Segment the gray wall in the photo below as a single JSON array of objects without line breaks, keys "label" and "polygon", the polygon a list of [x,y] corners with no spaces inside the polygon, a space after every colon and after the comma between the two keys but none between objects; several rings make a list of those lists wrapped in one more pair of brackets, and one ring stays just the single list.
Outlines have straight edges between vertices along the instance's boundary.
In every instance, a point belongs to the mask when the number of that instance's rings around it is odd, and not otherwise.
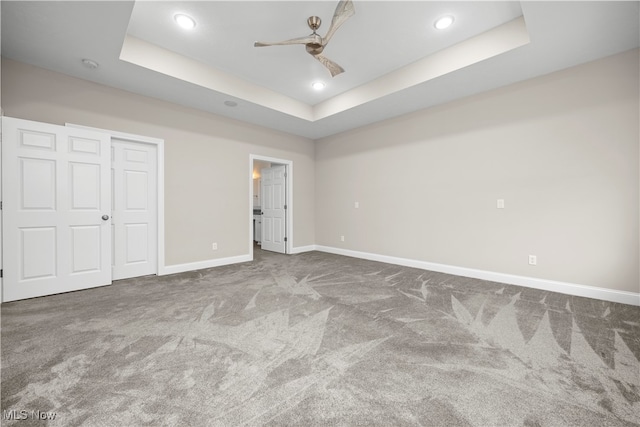
[{"label": "gray wall", "polygon": [[[639,50],[635,50],[532,80],[316,141],[316,244],[327,246],[457,266],[635,292],[639,292]],[[537,255],[538,266],[527,265],[529,254]],[[496,199],[505,199],[506,209],[496,209]]]},{"label": "gray wall", "polygon": [[[248,124],[100,85],[10,60],[2,59],[2,105],[7,116],[62,125],[67,122],[165,139],[165,207],[166,265],[173,265],[249,254],[250,174],[250,154],[254,154],[292,160],[294,164],[294,224],[293,247],[314,244],[314,154],[313,141]],[[218,251],[211,251],[211,242],[218,242]]]},{"label": "gray wall", "polygon": [[[92,83],[5,59],[2,63],[2,106],[8,116],[60,124],[69,122],[162,138],[166,140],[166,257],[168,265],[248,254],[249,153],[294,160],[294,247],[316,244],[405,258],[633,292],[638,292],[639,279],[639,65],[638,49],[612,57],[317,141],[296,137]],[[538,255],[538,266],[527,265],[528,254]],[[506,210],[495,209],[497,198],[505,198]],[[210,243],[217,240],[220,250],[211,252]]]}]

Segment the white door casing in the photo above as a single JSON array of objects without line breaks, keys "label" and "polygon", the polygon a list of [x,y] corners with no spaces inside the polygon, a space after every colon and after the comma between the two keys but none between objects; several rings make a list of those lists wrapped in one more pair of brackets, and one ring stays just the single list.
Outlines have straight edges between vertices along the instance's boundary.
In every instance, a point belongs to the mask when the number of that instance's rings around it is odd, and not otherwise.
[{"label": "white door casing", "polygon": [[115,280],[153,274],[157,273],[157,171],[157,149],[155,145],[139,143],[111,138],[111,147],[112,229],[112,255],[113,279]]},{"label": "white door casing", "polygon": [[3,302],[111,284],[111,258],[110,211],[111,206],[109,136],[101,133],[11,118],[2,117],[2,130],[3,255],[4,259]]},{"label": "white door casing", "polygon": [[286,165],[279,165],[268,168],[261,169],[261,185],[262,221],[262,249],[282,253],[286,253],[286,193]]}]

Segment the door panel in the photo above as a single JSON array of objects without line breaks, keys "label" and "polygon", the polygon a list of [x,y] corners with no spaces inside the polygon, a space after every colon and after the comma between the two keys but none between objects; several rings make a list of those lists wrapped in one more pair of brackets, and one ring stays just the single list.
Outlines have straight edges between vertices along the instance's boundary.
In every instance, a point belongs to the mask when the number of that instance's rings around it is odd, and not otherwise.
[{"label": "door panel", "polygon": [[125,161],[133,163],[140,163],[145,165],[149,163],[148,152],[141,149],[129,147],[124,148],[124,153]]},{"label": "door panel", "polygon": [[153,274],[157,273],[157,147],[152,145],[113,139],[112,144],[113,232],[114,253],[113,274],[114,280]]},{"label": "door panel", "polygon": [[2,146],[3,238],[4,272],[2,301],[9,301],[111,284],[109,222],[101,219],[102,215],[110,215],[109,160],[108,155],[109,137],[101,133],[4,117],[2,121],[3,135]]},{"label": "door panel", "polygon": [[99,201],[101,165],[82,163],[70,163],[70,180],[69,184],[71,197],[70,210],[99,210],[100,200]]},{"label": "door panel", "polygon": [[274,218],[273,221],[273,238],[272,238],[274,243],[279,244],[284,243],[284,222],[282,218]]},{"label": "door panel", "polygon": [[23,211],[34,210],[49,210],[54,211],[56,206],[56,162],[52,160],[25,158],[20,158],[20,181],[19,179],[20,206]]},{"label": "door panel", "polygon": [[71,274],[99,271],[101,267],[101,261],[102,257],[101,250],[101,226],[76,226],[71,227],[72,235],[71,241],[72,245],[72,265]]},{"label": "door panel", "polygon": [[148,243],[149,239],[148,224],[142,223],[144,224],[126,224],[125,228],[126,230],[126,243],[127,247],[126,252],[126,263],[131,264],[129,263],[149,262],[149,247]]},{"label": "door panel", "polygon": [[285,241],[285,221],[286,189],[285,183],[286,177],[286,167],[285,165],[262,169],[261,172],[261,187],[263,208],[262,235],[262,249],[281,253],[285,253],[286,248]]},{"label": "door panel", "polygon": [[17,129],[18,135],[18,142],[21,147],[26,148],[32,148],[43,149],[54,153],[56,149],[56,134],[42,131],[23,129]]},{"label": "door panel", "polygon": [[263,217],[262,226],[263,226],[262,231],[263,236],[262,237],[262,242],[266,241],[268,242],[272,242],[273,240],[273,219],[271,218],[267,218]]},{"label": "door panel", "polygon": [[20,229],[20,242],[19,257],[20,273],[19,277],[24,280],[52,277],[56,276],[56,227],[37,227],[29,228],[25,227]]},{"label": "door panel", "polygon": [[147,211],[148,207],[148,176],[147,172],[126,170],[124,171],[125,177],[124,191],[126,192],[125,199],[125,209],[129,211],[136,210]]},{"label": "door panel", "polygon": [[88,140],[83,138],[71,137],[70,140],[70,151],[78,153],[84,153],[100,155],[100,150],[101,148],[97,141],[93,140]]}]

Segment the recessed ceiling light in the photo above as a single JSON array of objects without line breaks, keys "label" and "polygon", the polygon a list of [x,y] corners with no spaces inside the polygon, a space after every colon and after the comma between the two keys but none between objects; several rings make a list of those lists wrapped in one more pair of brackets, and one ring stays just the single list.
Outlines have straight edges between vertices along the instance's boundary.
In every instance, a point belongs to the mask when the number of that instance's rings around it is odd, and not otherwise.
[{"label": "recessed ceiling light", "polygon": [[82,63],[85,67],[94,70],[92,69],[96,69],[100,66],[99,65],[97,62],[90,59],[84,58],[86,59],[82,59]]},{"label": "recessed ceiling light", "polygon": [[193,29],[196,25],[196,23],[194,19],[186,15],[182,14],[175,14],[174,19],[179,26],[185,29]]},{"label": "recessed ceiling light", "polygon": [[312,88],[319,91],[325,88],[325,83],[318,81],[311,84]]},{"label": "recessed ceiling light", "polygon": [[435,28],[440,29],[444,29],[449,27],[454,21],[454,17],[450,15],[445,16],[441,17],[440,18],[436,20],[434,24]]},{"label": "recessed ceiling light", "polygon": [[224,105],[230,107],[236,107],[238,105],[237,102],[229,100],[225,101],[224,100]]}]

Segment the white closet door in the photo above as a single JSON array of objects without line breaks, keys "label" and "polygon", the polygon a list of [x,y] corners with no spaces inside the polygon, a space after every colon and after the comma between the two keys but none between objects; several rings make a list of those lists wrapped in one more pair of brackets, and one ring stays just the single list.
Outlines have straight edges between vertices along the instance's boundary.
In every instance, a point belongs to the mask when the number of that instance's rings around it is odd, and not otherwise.
[{"label": "white closet door", "polygon": [[109,136],[102,133],[4,117],[2,121],[3,262],[3,302],[106,285],[111,283],[111,258],[110,211],[111,206]]},{"label": "white closet door", "polygon": [[130,142],[116,139],[112,139],[112,200],[113,280],[153,274],[157,273],[157,149],[155,145]]},{"label": "white closet door", "polygon": [[281,253],[285,253],[285,243],[286,225],[285,221],[286,201],[286,167],[285,165],[262,169],[261,172],[261,187],[262,209],[263,214],[262,221],[262,249]]}]

